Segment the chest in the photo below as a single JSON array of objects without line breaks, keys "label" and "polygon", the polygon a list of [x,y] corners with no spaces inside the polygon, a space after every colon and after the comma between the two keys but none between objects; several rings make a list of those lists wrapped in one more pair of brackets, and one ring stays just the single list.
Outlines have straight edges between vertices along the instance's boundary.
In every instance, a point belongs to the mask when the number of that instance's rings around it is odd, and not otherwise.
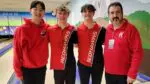
[{"label": "chest", "polygon": [[96,41],[97,37],[98,39],[99,31],[93,30],[87,30],[85,31],[78,31],[78,34],[79,42],[89,42],[90,43],[92,41]]},{"label": "chest", "polygon": [[120,47],[127,47],[129,40],[129,33],[124,30],[118,30],[120,31],[115,30],[117,31],[108,31],[106,34],[106,39],[105,39],[108,45],[109,44],[113,44]]},{"label": "chest", "polygon": [[50,31],[50,35],[49,33],[51,43],[61,44],[65,42],[68,42],[71,36],[72,32],[71,30],[54,30]]}]

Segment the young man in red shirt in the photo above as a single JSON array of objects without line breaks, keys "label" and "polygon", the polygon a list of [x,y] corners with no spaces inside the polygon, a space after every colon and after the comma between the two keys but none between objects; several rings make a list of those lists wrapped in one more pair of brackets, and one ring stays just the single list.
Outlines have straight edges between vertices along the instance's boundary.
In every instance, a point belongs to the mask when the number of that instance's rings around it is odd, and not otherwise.
[{"label": "young man in red shirt", "polygon": [[131,24],[125,19],[123,17],[123,9],[121,3],[117,2],[114,2],[110,4],[108,8],[108,15],[111,22],[111,23],[107,28],[105,41],[104,56],[105,67],[106,75],[106,84],[132,84],[136,78],[137,72],[143,56],[143,51],[140,36],[138,30]]},{"label": "young man in red shirt", "polygon": [[24,19],[25,23],[16,29],[16,31],[14,35],[14,43],[13,47],[14,51],[14,55],[13,64],[15,73],[18,79],[23,80],[23,84],[44,84],[45,82],[45,78],[46,66],[48,58],[48,35],[47,31],[48,25],[44,22],[43,18],[45,13],[45,6],[43,2],[41,1],[37,1],[37,0],[32,2],[30,7],[30,11],[32,15],[32,18],[30,19]]},{"label": "young man in red shirt", "polygon": [[68,17],[70,13],[70,10],[66,7],[63,5],[60,6],[56,8],[56,12],[57,24],[49,28],[49,36],[51,47],[51,62],[50,66],[54,71],[54,76],[55,84],[75,84],[76,70],[76,63],[73,51],[74,42],[75,44],[77,41],[77,36],[74,27],[68,23],[67,22]]},{"label": "young man in red shirt", "polygon": [[84,21],[79,26],[77,31],[78,39],[78,48],[79,54],[78,59],[79,59],[78,63],[80,79],[80,83],[83,84],[89,84],[89,81],[91,75],[92,80],[92,84],[100,84],[101,82],[101,81],[103,70],[104,63],[103,54],[102,44],[103,44],[105,36],[105,28],[104,28],[96,23],[93,19],[93,17],[95,13],[96,10],[94,6],[90,4],[86,4],[82,6],[81,11],[82,15],[84,19]]}]

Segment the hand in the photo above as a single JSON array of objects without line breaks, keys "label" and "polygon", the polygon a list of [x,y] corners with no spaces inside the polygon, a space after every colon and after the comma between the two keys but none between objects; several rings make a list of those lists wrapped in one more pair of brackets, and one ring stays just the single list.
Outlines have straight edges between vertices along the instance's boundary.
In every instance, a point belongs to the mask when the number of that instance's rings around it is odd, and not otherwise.
[{"label": "hand", "polygon": [[136,80],[131,78],[131,77],[128,77],[127,80],[127,84],[134,84],[132,83]]},{"label": "hand", "polygon": [[23,76],[22,76],[17,79],[22,80],[23,80]]}]

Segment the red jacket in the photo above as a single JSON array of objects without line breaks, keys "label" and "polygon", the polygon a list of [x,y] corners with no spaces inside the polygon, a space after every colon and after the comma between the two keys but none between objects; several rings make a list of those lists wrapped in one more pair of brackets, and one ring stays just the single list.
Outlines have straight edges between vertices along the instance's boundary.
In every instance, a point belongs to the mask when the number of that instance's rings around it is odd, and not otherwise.
[{"label": "red jacket", "polygon": [[51,69],[60,70],[64,70],[66,63],[68,52],[67,54],[68,50],[68,43],[71,37],[72,33],[74,29],[74,27],[70,25],[64,29],[63,30],[57,25],[54,26],[49,28],[49,36],[51,48],[51,62],[50,67]]},{"label": "red jacket", "polygon": [[14,55],[13,64],[15,72],[17,76],[17,77],[21,77],[22,75],[22,67],[29,68],[39,68],[45,66],[47,64],[48,54],[48,35],[47,30],[48,26],[43,20],[40,26],[37,26],[28,19],[25,19],[25,24],[24,24],[16,29],[14,36],[13,49]]},{"label": "red jacket", "polygon": [[87,66],[91,67],[92,66],[95,52],[96,43],[101,29],[99,25],[96,23],[95,24],[93,28],[92,29],[88,29],[86,25],[85,26],[83,22],[78,28],[77,35],[78,33],[78,50],[79,54],[78,59],[79,57],[79,62],[84,65]]},{"label": "red jacket", "polygon": [[[114,30],[113,26],[111,23],[107,28],[106,35],[105,39],[104,56],[105,67],[106,73],[120,75],[128,75],[130,77],[135,79],[136,76],[143,56],[143,51],[140,36],[138,30],[131,24],[126,20],[125,21],[118,29]],[[112,49],[109,48],[109,43],[110,39],[114,39],[114,45]]]}]

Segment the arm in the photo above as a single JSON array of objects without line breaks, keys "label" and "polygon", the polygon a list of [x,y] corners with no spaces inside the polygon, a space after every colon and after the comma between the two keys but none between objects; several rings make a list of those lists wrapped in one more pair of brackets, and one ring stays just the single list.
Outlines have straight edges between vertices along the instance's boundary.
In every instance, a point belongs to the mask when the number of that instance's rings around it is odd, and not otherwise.
[{"label": "arm", "polygon": [[139,66],[140,66],[143,56],[143,50],[140,37],[138,30],[135,29],[137,28],[133,29],[133,32],[132,30],[130,35],[129,42],[129,47],[131,55],[131,62],[130,67],[128,73],[128,77],[133,78],[131,79],[135,79],[137,75]]},{"label": "arm", "polygon": [[102,35],[102,45],[104,45],[105,38],[106,32],[106,30],[103,26],[101,31]]},{"label": "arm", "polygon": [[77,32],[75,29],[72,34],[73,39],[73,43],[77,44],[78,43],[78,39]]},{"label": "arm", "polygon": [[13,56],[14,54],[13,59],[13,64],[14,70],[16,74],[17,78],[22,79],[22,68],[21,70],[22,66],[22,52],[20,44],[21,44],[20,41],[21,36],[20,31],[19,29],[16,29],[16,31],[14,35],[13,44]]}]

